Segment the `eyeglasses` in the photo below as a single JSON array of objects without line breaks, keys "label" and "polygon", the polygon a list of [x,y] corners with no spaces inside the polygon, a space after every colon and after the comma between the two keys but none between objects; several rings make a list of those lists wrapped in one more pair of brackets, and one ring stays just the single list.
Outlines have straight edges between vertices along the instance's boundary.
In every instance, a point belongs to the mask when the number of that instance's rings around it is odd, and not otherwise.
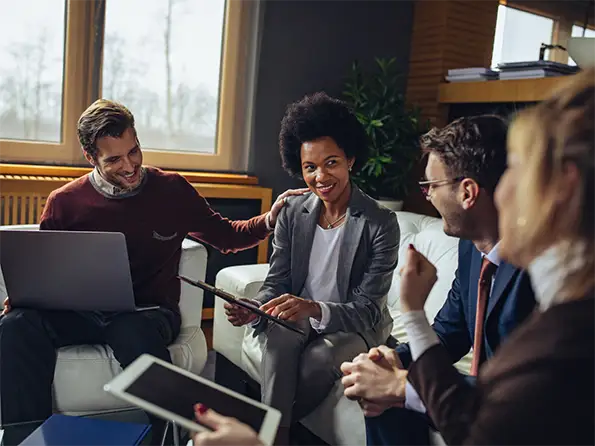
[{"label": "eyeglasses", "polygon": [[430,200],[430,190],[432,186],[436,187],[449,184],[453,184],[462,181],[466,176],[459,176],[452,179],[430,180],[422,181],[418,182],[420,188],[426,199]]}]

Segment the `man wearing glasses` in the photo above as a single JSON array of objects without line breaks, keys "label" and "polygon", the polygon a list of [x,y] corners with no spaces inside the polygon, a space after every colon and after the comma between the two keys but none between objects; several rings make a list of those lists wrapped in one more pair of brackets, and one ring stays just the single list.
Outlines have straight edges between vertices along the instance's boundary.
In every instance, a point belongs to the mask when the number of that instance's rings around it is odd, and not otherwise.
[{"label": "man wearing glasses", "polygon": [[[458,119],[442,129],[433,129],[421,138],[421,145],[427,157],[426,179],[419,184],[424,194],[442,216],[445,234],[459,238],[458,268],[446,302],[434,320],[433,328],[455,363],[473,348],[473,358],[469,380],[473,384],[479,366],[494,353],[500,344],[533,310],[535,302],[528,275],[523,271],[500,260],[498,254],[498,217],[493,197],[496,186],[506,167],[506,122],[498,116],[485,115]],[[366,416],[367,444],[372,445],[430,445],[431,421],[414,389],[407,383],[407,369],[412,361],[410,345],[403,342],[394,351],[383,345],[342,365],[345,396],[358,400]]]}]

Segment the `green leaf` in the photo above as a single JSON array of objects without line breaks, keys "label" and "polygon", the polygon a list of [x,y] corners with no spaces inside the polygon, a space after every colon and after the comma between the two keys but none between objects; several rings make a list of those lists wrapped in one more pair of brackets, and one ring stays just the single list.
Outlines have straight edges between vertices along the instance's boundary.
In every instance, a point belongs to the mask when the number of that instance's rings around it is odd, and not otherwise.
[{"label": "green leaf", "polygon": [[370,157],[354,179],[357,185],[374,198],[379,194],[393,198],[403,198],[408,189],[411,172],[420,157],[419,138],[429,127],[429,121],[421,121],[419,108],[407,106],[402,89],[405,74],[399,71],[396,58],[382,58],[376,57],[374,69],[365,72],[357,60],[353,62],[345,83],[343,97],[352,106],[358,120],[363,126],[368,136]]}]

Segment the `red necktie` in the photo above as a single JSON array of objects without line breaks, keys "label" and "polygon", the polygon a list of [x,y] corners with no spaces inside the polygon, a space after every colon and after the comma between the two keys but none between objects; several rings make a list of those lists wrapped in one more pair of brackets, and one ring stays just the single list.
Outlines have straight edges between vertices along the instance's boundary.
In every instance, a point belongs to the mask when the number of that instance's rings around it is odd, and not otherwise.
[{"label": "red necktie", "polygon": [[481,354],[482,343],[483,339],[483,330],[485,315],[487,301],[490,293],[492,278],[497,268],[497,266],[484,257],[482,263],[478,285],[477,305],[474,336],[473,353],[472,363],[470,372],[472,376],[477,376]]}]

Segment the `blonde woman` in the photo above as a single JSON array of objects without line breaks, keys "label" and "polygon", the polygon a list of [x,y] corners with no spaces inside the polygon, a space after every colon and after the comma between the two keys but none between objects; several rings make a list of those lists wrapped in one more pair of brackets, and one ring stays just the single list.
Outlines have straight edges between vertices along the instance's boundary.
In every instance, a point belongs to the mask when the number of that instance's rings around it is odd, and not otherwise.
[{"label": "blonde woman", "polygon": [[448,444],[594,444],[594,372],[594,281],[594,205],[595,71],[588,71],[577,76],[549,99],[522,113],[514,120],[508,136],[508,168],[496,191],[501,239],[500,254],[505,260],[529,271],[540,309],[502,345],[494,357],[480,370],[477,387],[470,386],[452,366],[451,361],[426,319],[423,307],[436,276],[436,269],[412,247],[408,251],[407,265],[402,274],[401,302],[414,361],[409,370],[409,378],[423,400],[434,423]]}]

